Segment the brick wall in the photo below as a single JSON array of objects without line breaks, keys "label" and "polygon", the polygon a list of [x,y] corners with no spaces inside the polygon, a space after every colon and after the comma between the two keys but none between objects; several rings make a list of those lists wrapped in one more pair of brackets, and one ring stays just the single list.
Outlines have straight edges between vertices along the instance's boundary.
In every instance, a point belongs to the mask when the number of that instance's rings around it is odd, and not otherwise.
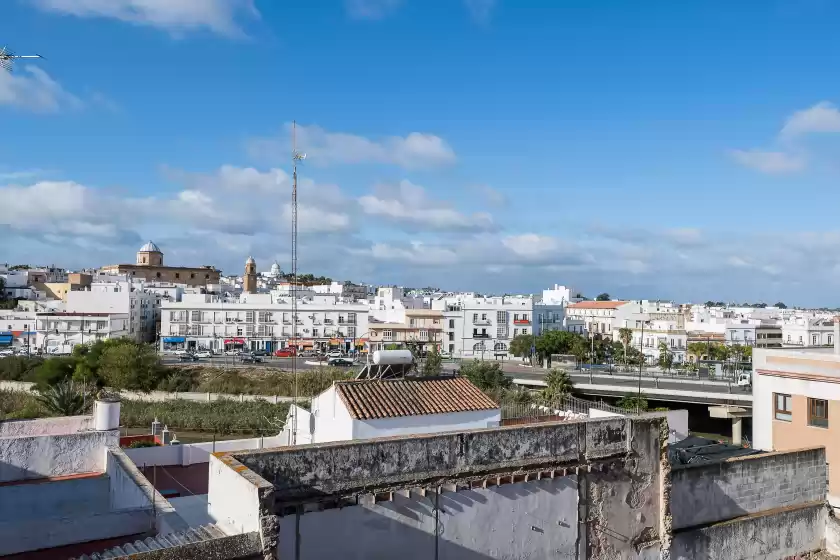
[{"label": "brick wall", "polygon": [[804,450],[772,453],[736,458],[709,465],[679,467],[672,470],[670,504],[673,530],[733,519],[743,515],[764,512],[777,508],[801,505],[826,500],[827,474],[824,447]]}]

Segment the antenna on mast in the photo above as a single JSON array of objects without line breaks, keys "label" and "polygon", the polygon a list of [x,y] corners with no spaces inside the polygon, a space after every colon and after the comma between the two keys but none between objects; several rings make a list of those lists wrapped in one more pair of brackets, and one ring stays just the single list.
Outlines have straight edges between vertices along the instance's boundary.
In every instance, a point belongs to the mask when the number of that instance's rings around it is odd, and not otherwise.
[{"label": "antenna on mast", "polygon": [[13,70],[14,61],[21,59],[42,59],[42,55],[16,55],[4,46],[0,48],[0,69],[10,72]]},{"label": "antenna on mast", "polygon": [[297,369],[298,352],[300,349],[300,344],[297,333],[298,317],[297,313],[298,303],[297,286],[298,282],[297,265],[298,210],[297,191],[297,164],[306,158],[306,155],[298,152],[296,146],[296,121],[293,121],[292,136],[293,187],[292,192],[292,284],[291,288],[292,300],[292,338],[296,345],[296,352],[292,359],[292,366],[294,389],[293,401],[294,411],[292,418],[291,444],[296,445],[297,419],[298,380]]}]

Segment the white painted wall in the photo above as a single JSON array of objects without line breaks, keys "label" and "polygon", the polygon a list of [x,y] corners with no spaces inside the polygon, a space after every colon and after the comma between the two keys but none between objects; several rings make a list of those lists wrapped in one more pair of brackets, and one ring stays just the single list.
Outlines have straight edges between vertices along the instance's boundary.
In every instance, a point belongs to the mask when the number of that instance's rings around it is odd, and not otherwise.
[{"label": "white painted wall", "polygon": [[310,409],[315,416],[315,431],[311,443],[320,443],[334,441],[343,441],[353,439],[353,421],[346,407],[338,396],[334,385],[313,399]]},{"label": "white painted wall", "polygon": [[[12,420],[0,421],[0,438],[28,436],[58,435],[90,430],[93,428],[93,417],[89,415],[27,420]],[[0,389],[8,388],[3,383]],[[11,384],[17,382],[5,382]]]},{"label": "white painted wall", "polygon": [[259,518],[259,501],[258,488],[219,459],[211,455],[209,467],[208,496],[208,512],[213,518],[218,519],[227,527],[239,533],[259,531],[260,527]]},{"label": "white painted wall", "polygon": [[352,439],[360,439],[431,433],[451,431],[459,431],[492,427],[497,427],[501,419],[501,414],[499,409],[473,411],[428,415],[409,416],[371,420],[353,420],[352,429]]},{"label": "white painted wall", "polygon": [[213,442],[207,442],[170,446],[160,446],[144,448],[124,449],[125,454],[138,466],[159,466],[178,465],[185,466],[209,462],[210,453],[221,452],[241,451],[274,447],[280,447],[284,445],[284,440],[280,435],[271,437],[228,440]]},{"label": "white painted wall", "polygon": [[101,472],[105,470],[103,450],[109,446],[119,446],[119,432],[115,430],[110,432],[84,432],[61,435],[7,438],[0,438],[0,482],[5,482],[28,479],[33,479],[82,473]]}]

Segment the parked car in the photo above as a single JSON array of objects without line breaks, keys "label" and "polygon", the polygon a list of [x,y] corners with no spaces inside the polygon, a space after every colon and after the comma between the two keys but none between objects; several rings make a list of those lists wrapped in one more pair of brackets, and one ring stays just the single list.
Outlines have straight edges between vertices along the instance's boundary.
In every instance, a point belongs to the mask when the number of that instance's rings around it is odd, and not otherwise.
[{"label": "parked car", "polygon": [[196,361],[199,359],[196,354],[190,353],[186,353],[179,355],[179,360],[183,362]]},{"label": "parked car", "polygon": [[301,352],[300,352],[299,356],[302,357],[314,357],[319,356],[317,352],[313,350],[305,350]]},{"label": "parked car", "polygon": [[258,356],[251,354],[241,355],[240,358],[241,362],[246,363],[258,363],[262,362],[262,358]]},{"label": "parked car", "polygon": [[269,354],[270,353],[263,349],[257,349],[252,352],[252,355],[259,356],[268,356]]},{"label": "parked car", "polygon": [[344,355],[341,351],[337,350],[334,350],[329,352],[325,355],[329,358],[340,358],[344,356]]},{"label": "parked car", "polygon": [[14,354],[14,352],[12,350],[8,349],[4,350],[0,350],[0,357],[6,357],[13,356]]},{"label": "parked car", "polygon": [[281,357],[285,358],[294,357],[296,354],[295,348],[287,348],[279,349],[274,353],[275,357]]},{"label": "parked car", "polygon": [[212,357],[212,353],[210,351],[204,350],[205,351],[200,351],[195,353],[194,355],[198,360],[198,358],[203,359],[208,359]]},{"label": "parked car", "polygon": [[328,365],[332,366],[336,366],[343,367],[351,366],[355,363],[352,359],[344,357],[333,357],[328,360]]},{"label": "parked car", "polygon": [[225,350],[224,353],[225,356],[237,356],[241,354],[242,353],[238,350],[230,349],[232,350]]}]

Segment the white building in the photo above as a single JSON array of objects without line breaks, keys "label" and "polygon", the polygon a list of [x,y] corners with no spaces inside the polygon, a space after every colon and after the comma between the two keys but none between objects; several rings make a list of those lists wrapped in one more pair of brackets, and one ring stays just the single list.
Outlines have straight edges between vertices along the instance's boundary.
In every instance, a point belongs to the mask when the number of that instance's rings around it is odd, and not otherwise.
[{"label": "white building", "polygon": [[431,301],[432,309],[444,311],[444,332],[443,349],[457,357],[508,357],[510,340],[519,335],[533,335],[533,300],[531,296],[482,297],[471,294],[461,294],[453,296],[447,296]]},{"label": "white building", "polygon": [[392,323],[401,323],[405,321],[405,309],[419,309],[428,308],[428,305],[423,297],[405,295],[404,288],[389,286],[377,288],[376,293],[373,297],[368,300],[371,317],[379,322]]},{"label": "white building", "polygon": [[289,430],[292,444],[316,443],[465,430],[499,426],[502,413],[496,403],[465,378],[450,378],[375,380],[338,382],[312,400],[310,411],[297,407],[292,408],[284,429]]},{"label": "white building", "polygon": [[46,312],[37,314],[36,318],[37,336],[37,347],[46,352],[51,352],[56,348],[71,348],[78,344],[92,343],[102,339],[121,338],[129,336],[129,326],[130,322],[128,314],[111,313]]},{"label": "white building", "polygon": [[36,315],[34,311],[10,311],[0,310],[0,349],[12,347],[19,349],[25,349],[36,350],[37,344]]},{"label": "white building", "polygon": [[783,338],[782,328],[775,320],[755,318],[742,318],[729,320],[726,325],[725,340],[726,345],[741,345],[763,347],[781,347]]},{"label": "white building", "polygon": [[[319,296],[299,299],[297,307],[297,316],[293,315],[291,298],[275,299],[269,294],[243,294],[242,299],[225,300],[221,296],[203,295],[184,295],[181,302],[162,302],[161,339],[164,349],[185,348],[204,348],[215,350],[230,348],[265,349],[269,352],[292,345],[303,347],[338,347],[348,350],[358,345],[368,331],[369,305],[360,303],[352,304],[340,302],[333,296]],[[295,326],[298,340],[294,340]]]},{"label": "white building", "polygon": [[130,282],[125,280],[110,282],[93,282],[88,289],[81,291],[69,291],[66,295],[67,300],[65,310],[71,313],[111,313],[129,316],[128,337],[140,342],[150,342],[154,340],[156,332],[156,317],[161,298],[158,294],[146,289],[143,281]]},{"label": "white building", "polygon": [[[575,328],[575,332],[580,332],[587,335],[598,334],[612,338],[616,336],[613,332],[633,313],[641,310],[640,305],[632,305],[627,301],[583,301],[566,306],[567,323]],[[582,326],[582,331],[578,330]]]},{"label": "white building", "polygon": [[334,281],[329,284],[312,286],[313,291],[318,294],[329,294],[337,296],[347,301],[354,302],[361,301],[368,301],[369,291],[368,286],[356,284],[349,282],[340,282]]},{"label": "white building", "polygon": [[821,317],[816,318],[804,316],[799,316],[782,325],[782,345],[787,346],[830,346],[834,344],[835,340],[834,336],[833,319]]},{"label": "white building", "polygon": [[553,287],[542,291],[542,301],[545,305],[564,306],[581,301],[582,299],[580,291],[573,288],[557,284]]}]

